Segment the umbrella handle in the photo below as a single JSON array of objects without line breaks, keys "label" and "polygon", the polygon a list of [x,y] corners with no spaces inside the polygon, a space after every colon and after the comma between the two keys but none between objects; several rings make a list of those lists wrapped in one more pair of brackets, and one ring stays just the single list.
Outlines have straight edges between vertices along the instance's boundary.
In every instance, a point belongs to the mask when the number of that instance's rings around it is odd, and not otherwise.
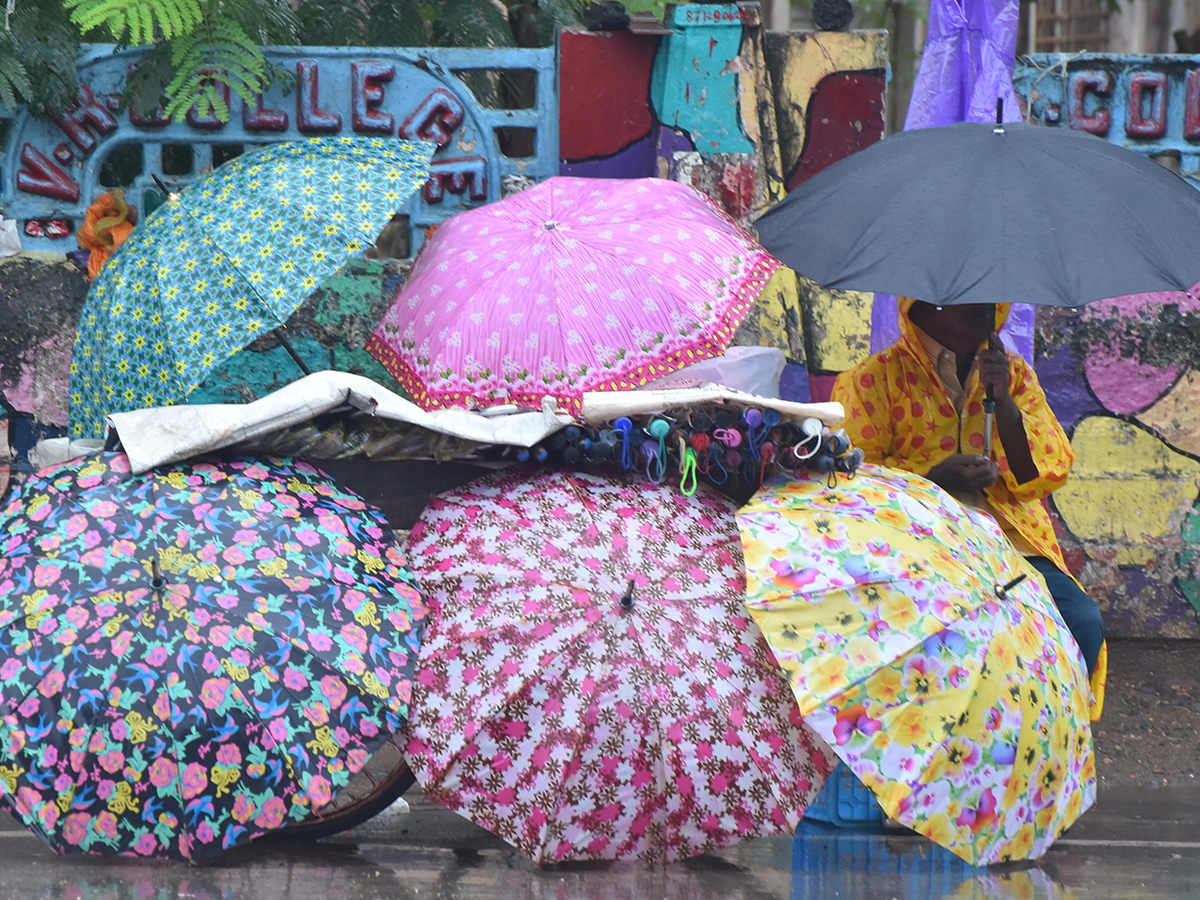
[{"label": "umbrella handle", "polygon": [[701,474],[708,474],[709,470],[709,458],[708,449],[711,443],[711,438],[706,434],[694,434],[690,439],[690,445],[695,451],[698,462],[698,469]]},{"label": "umbrella handle", "polygon": [[[986,459],[991,459],[992,428],[995,406],[994,388],[990,382],[985,387],[984,412],[984,443],[983,454]],[[994,340],[989,336],[988,343],[988,349],[996,349]]]},{"label": "umbrella handle", "polygon": [[694,449],[688,447],[683,450],[680,466],[681,475],[680,490],[686,496],[693,496],[698,488],[697,477],[697,455]]},{"label": "umbrella handle", "polygon": [[766,478],[766,472],[769,464],[772,469],[772,481],[778,473],[778,464],[775,454],[775,448],[773,444],[768,442],[763,444],[760,450],[760,460],[759,483],[760,489],[765,486]]},{"label": "umbrella handle", "polygon": [[621,462],[623,469],[627,471],[633,468],[632,452],[630,444],[630,437],[633,426],[631,418],[622,416],[614,421],[613,426],[614,430],[621,436],[622,446]]},{"label": "umbrella handle", "polygon": [[643,442],[641,449],[642,454],[645,459],[645,472],[649,481],[654,484],[660,484],[664,481],[666,472],[666,463],[664,458],[660,456],[658,445],[653,439],[648,439]]},{"label": "umbrella handle", "polygon": [[760,439],[760,427],[764,423],[762,412],[755,408],[748,408],[743,414],[743,419],[746,425],[746,441],[751,455],[757,458],[758,454],[758,446]]},{"label": "umbrella handle", "polygon": [[[716,484],[724,484],[728,477],[728,472],[722,462],[723,456],[723,451],[720,443],[714,443],[709,445],[707,451],[707,455],[709,463],[708,474],[709,478]],[[716,474],[717,469],[721,470],[719,479]]]},{"label": "umbrella handle", "polygon": [[730,448],[734,448],[740,446],[742,442],[742,435],[740,431],[734,428],[718,428],[713,433],[713,437]]},{"label": "umbrella handle", "polygon": [[671,427],[670,423],[664,419],[657,418],[651,421],[646,431],[651,437],[657,439],[658,443],[658,451],[665,465],[666,451],[665,440],[670,431]]}]

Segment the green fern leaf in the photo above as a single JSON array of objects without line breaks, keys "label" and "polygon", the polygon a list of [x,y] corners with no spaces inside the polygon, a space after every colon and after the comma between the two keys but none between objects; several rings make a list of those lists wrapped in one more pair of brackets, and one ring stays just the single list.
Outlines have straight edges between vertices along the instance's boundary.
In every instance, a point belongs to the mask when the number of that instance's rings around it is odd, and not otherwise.
[{"label": "green fern leaf", "polygon": [[[134,6],[125,11],[125,26],[128,30],[128,38],[130,43],[135,46],[139,46],[146,43],[142,20],[141,11],[138,7]],[[149,31],[152,38],[153,32],[152,23],[147,22],[150,26]]]},{"label": "green fern leaf", "polygon": [[33,97],[33,88],[27,71],[15,54],[10,54],[5,47],[4,52],[0,52],[0,107],[12,111]]},{"label": "green fern leaf", "polygon": [[156,42],[155,23],[163,39],[169,40],[189,32],[201,22],[208,0],[62,0],[64,8],[70,11],[71,20],[84,32],[103,26],[117,39],[123,39],[136,46]]},{"label": "green fern leaf", "polygon": [[222,88],[227,87],[249,103],[266,88],[269,67],[266,59],[238,22],[220,15],[214,15],[205,21],[200,29],[172,42],[172,61],[177,73],[164,91],[169,99],[165,112],[180,117],[196,104],[201,114],[213,114],[222,121],[228,121],[229,111]]},{"label": "green fern leaf", "polygon": [[169,43],[157,45],[145,53],[137,62],[127,77],[121,100],[121,109],[131,108],[143,116],[162,115],[161,105],[166,86],[175,77],[176,71],[171,63]]},{"label": "green fern leaf", "polygon": [[[60,3],[40,2],[26,2],[17,3],[9,22],[10,32],[0,31],[0,46],[0,57],[14,60],[6,67],[8,90],[18,92],[18,102],[26,104],[33,115],[42,115],[47,107],[61,109],[72,103],[78,89],[76,60],[78,56],[80,36],[78,28],[71,23]],[[24,72],[27,78],[23,79],[18,71]]]}]

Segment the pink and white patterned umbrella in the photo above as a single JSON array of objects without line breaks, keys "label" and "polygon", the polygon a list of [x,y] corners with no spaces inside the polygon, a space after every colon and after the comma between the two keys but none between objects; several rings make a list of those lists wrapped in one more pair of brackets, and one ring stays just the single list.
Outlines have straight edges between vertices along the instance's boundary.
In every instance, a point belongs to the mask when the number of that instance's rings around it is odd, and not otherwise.
[{"label": "pink and white patterned umbrella", "polygon": [[555,177],[504,200],[458,214],[439,226],[423,247],[406,283],[368,342],[368,349],[425,409],[509,402],[540,407],[542,397],[553,396],[574,412],[584,391],[631,389],[694,362],[721,354],[778,263],[706,196],[689,186],[661,179],[599,179]]},{"label": "pink and white patterned umbrella", "polygon": [[745,574],[733,505],[704,485],[693,497],[637,480],[561,471],[526,470],[492,476],[434,498],[409,538],[410,565],[429,598],[432,616],[420,652],[404,752],[427,797],[501,835],[541,864],[566,860],[640,857],[661,862],[704,853],[745,838],[791,831],[836,761],[828,747],[804,724],[784,678],[744,605]]}]

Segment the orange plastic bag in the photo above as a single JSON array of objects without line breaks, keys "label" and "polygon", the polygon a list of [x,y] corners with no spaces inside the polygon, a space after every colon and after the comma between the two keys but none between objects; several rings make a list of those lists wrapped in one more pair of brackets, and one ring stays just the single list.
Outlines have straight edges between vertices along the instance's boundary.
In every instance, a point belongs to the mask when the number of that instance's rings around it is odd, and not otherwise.
[{"label": "orange plastic bag", "polygon": [[88,265],[88,280],[94,280],[117,247],[129,236],[136,224],[136,210],[127,204],[122,190],[116,190],[100,195],[88,208],[84,220],[77,233],[77,240],[82,248],[90,250]]}]

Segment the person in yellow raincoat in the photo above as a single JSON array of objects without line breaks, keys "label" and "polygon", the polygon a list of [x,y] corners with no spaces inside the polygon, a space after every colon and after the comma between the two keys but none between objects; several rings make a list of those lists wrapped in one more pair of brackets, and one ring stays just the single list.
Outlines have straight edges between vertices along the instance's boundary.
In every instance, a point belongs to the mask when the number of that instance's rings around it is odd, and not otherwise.
[{"label": "person in yellow raincoat", "polygon": [[[903,469],[929,478],[963,502],[991,513],[1012,543],[1040,573],[1083,654],[1098,704],[1101,700],[1106,664],[1103,624],[1098,606],[1068,573],[1043,499],[1066,482],[1074,457],[1068,438],[1054,415],[1031,367],[1020,356],[1001,350],[996,333],[1007,317],[1009,306],[986,304],[936,306],[908,298],[900,298],[900,339],[837,377],[831,398],[845,405],[845,428],[853,444],[863,450],[867,462]],[[984,455],[984,396],[989,382],[994,390],[995,412],[991,459]]]}]

